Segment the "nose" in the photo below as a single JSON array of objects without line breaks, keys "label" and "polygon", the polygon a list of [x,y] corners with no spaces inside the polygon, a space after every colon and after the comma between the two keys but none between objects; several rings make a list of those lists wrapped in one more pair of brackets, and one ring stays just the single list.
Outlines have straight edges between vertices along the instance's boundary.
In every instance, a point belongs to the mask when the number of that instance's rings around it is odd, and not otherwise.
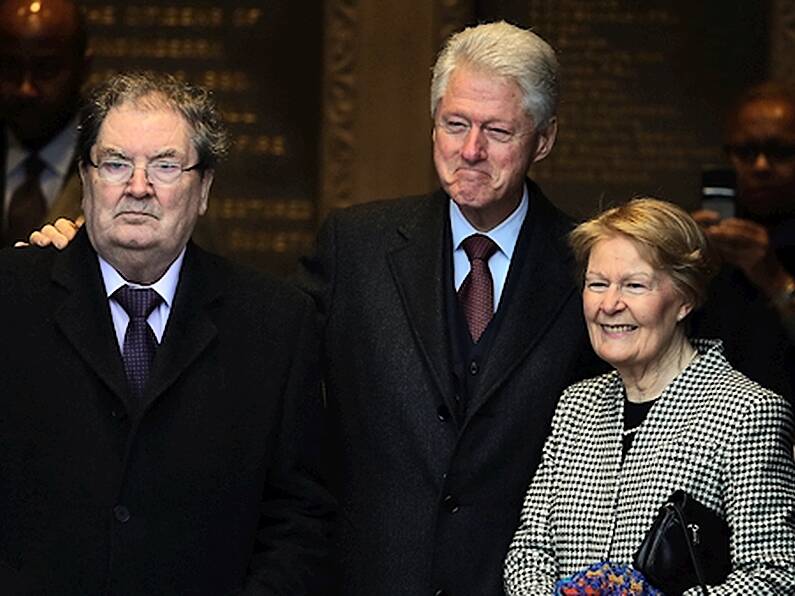
[{"label": "nose", "polygon": [[753,161],[752,167],[755,172],[765,172],[771,170],[771,164],[769,159],[767,155],[761,150],[756,156]]},{"label": "nose", "polygon": [[26,70],[23,75],[18,87],[18,95],[23,98],[35,98],[40,94],[39,90],[34,81],[31,71]]},{"label": "nose", "polygon": [[620,287],[614,284],[611,284],[603,295],[601,306],[601,310],[606,314],[613,314],[621,311],[624,307],[623,296]]},{"label": "nose", "polygon": [[151,194],[150,190],[151,184],[148,178],[146,168],[140,167],[136,167],[133,171],[132,176],[127,184],[127,193],[133,197],[144,198]]},{"label": "nose", "polygon": [[481,130],[476,126],[472,126],[467,132],[461,152],[462,157],[469,162],[476,162],[485,159],[486,151],[485,140]]}]

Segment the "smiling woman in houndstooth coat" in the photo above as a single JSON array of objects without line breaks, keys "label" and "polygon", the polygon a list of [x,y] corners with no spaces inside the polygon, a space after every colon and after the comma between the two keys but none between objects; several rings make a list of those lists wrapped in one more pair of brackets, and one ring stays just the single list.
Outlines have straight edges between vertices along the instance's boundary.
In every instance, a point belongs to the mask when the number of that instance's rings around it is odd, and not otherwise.
[{"label": "smiling woman in houndstooth coat", "polygon": [[[720,341],[688,340],[685,332],[686,316],[702,302],[712,269],[706,241],[697,224],[682,209],[660,200],[643,198],[609,210],[575,229],[569,239],[580,269],[584,312],[592,345],[598,355],[616,370],[571,386],[562,394],[540,466],[530,485],[517,531],[505,560],[505,589],[510,596],[552,594],[557,581],[602,560],[629,565],[665,498],[680,488],[726,520],[730,530],[731,573],[721,584],[710,588],[710,595],[748,594],[795,595],[795,466],[792,455],[793,419],[787,401],[736,372],[724,358]],[[697,586],[684,594],[699,594]]]}]

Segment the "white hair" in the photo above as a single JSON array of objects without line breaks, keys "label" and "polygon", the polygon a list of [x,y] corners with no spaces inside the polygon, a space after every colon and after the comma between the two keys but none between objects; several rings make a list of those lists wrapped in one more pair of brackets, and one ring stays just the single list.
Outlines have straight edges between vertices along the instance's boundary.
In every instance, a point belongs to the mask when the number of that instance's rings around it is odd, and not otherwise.
[{"label": "white hair", "polygon": [[554,51],[548,43],[531,31],[500,21],[467,28],[453,35],[447,40],[434,65],[431,86],[431,117],[435,118],[437,107],[445,92],[451,75],[458,66],[465,66],[496,76],[509,78],[515,81],[522,91],[524,108],[533,121],[534,127],[539,130],[546,129],[557,110],[558,94],[558,62]]}]

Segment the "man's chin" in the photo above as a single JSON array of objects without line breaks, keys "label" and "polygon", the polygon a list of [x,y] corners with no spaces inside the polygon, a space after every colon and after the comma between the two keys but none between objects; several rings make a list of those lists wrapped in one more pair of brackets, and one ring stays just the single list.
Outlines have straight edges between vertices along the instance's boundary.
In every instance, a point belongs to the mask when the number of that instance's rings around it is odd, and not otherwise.
[{"label": "man's chin", "polygon": [[747,190],[743,195],[741,208],[744,213],[755,218],[760,218],[764,219],[774,217],[779,217],[783,215],[789,215],[795,212],[795,198],[785,197],[780,189],[757,189],[753,190]]},{"label": "man's chin", "polygon": [[133,250],[145,250],[157,244],[156,237],[153,230],[140,225],[129,225],[119,227],[111,237],[112,242],[118,247]]},{"label": "man's chin", "polygon": [[494,202],[494,191],[489,187],[479,184],[463,183],[457,182],[450,186],[448,193],[459,206],[464,207],[475,207]]}]

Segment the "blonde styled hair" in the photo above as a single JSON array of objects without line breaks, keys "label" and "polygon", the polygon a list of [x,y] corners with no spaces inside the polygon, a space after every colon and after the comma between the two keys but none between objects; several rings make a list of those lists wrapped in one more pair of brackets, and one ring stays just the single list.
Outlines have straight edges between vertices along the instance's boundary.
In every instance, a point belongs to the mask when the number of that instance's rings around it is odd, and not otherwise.
[{"label": "blonde styled hair", "polygon": [[569,235],[569,244],[572,249],[577,265],[578,282],[582,285],[590,253],[597,242],[616,236],[624,236],[634,244],[643,258],[655,268],[668,274],[671,278],[677,291],[695,308],[703,304],[706,298],[707,287],[716,270],[716,263],[707,239],[701,228],[686,211],[673,203],[650,197],[637,197],[620,206],[611,208],[576,227]]}]

